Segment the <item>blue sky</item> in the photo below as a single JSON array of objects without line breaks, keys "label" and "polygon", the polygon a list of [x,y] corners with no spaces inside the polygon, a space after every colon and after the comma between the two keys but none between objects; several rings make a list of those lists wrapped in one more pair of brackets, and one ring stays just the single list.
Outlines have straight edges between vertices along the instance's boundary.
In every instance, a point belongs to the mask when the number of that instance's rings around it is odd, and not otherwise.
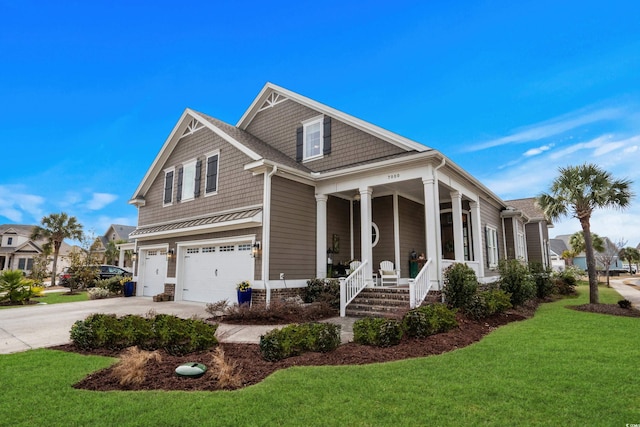
[{"label": "blue sky", "polygon": [[[0,223],[37,224],[43,215],[63,211],[77,217],[86,229],[102,235],[111,223],[136,225],[136,208],[126,204],[186,106],[235,125],[267,80],[439,150],[505,199],[529,197],[547,190],[559,167],[594,161],[618,177],[632,179],[634,191],[640,194],[640,24],[640,3],[633,1],[424,1],[224,2],[18,1],[0,0],[0,136],[4,166],[0,173]],[[640,242],[640,198],[625,212],[599,211],[593,218],[592,231],[613,239],[626,238],[633,247]],[[552,236],[579,230],[577,219],[566,219],[550,231]]]}]

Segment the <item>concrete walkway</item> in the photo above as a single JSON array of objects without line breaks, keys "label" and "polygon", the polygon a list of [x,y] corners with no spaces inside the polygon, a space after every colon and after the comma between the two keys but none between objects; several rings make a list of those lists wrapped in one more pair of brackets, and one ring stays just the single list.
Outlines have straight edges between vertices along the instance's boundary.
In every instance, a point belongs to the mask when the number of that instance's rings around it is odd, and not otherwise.
[{"label": "concrete walkway", "polygon": [[640,284],[640,279],[629,279],[611,279],[610,282],[611,287],[615,289],[621,296],[631,302],[634,308],[640,309],[640,288],[638,288],[624,284],[625,281],[637,284]]},{"label": "concrete walkway", "polygon": [[[116,298],[47,305],[33,305],[0,310],[0,354],[6,354],[70,343],[70,330],[75,321],[84,319],[92,313],[108,313],[120,316],[128,314],[146,315],[151,309],[157,313],[171,314],[184,318],[196,317],[203,318],[211,317],[205,310],[207,304],[186,301],[170,302],[153,302],[151,297],[133,297],[129,298]],[[260,336],[271,330],[285,325],[235,325],[223,323],[219,325],[216,335],[221,342],[251,343],[259,344]],[[341,325],[341,341],[345,343],[353,340],[353,324],[356,319],[336,317],[325,321]]]}]

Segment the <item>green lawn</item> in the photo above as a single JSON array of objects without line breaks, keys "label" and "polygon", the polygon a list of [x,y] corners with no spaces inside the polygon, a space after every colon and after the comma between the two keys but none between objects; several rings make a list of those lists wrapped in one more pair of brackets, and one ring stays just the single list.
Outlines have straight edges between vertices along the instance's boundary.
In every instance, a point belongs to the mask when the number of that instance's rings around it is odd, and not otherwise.
[{"label": "green lawn", "polygon": [[[640,423],[640,383],[636,378],[636,369],[640,354],[640,319],[614,317],[565,309],[564,305],[586,303],[588,291],[581,287],[581,297],[542,305],[534,318],[502,327],[472,346],[443,355],[375,365],[336,367],[300,367],[277,372],[258,385],[234,392],[93,392],[72,389],[71,385],[92,371],[109,365],[114,359],[83,356],[48,350],[37,350],[0,357],[0,382],[2,390],[0,424],[16,426],[50,425],[135,426],[275,425],[396,426],[423,425],[475,425],[623,426],[628,423]],[[601,301],[616,302],[620,297],[611,289],[601,288]]]},{"label": "green lawn", "polygon": [[[57,292],[46,293],[43,297],[38,297],[32,299],[40,303],[53,304],[82,301],[86,301],[89,299],[86,291],[81,291],[73,295],[65,295],[67,291]],[[29,307],[32,305],[15,305],[13,306],[0,306],[0,309],[8,309],[20,307]]]}]

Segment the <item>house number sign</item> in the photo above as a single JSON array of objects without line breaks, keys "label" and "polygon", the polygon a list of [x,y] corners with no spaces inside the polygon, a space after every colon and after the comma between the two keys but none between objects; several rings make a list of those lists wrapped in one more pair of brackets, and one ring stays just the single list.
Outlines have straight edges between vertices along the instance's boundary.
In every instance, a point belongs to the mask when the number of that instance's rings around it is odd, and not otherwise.
[{"label": "house number sign", "polygon": [[398,173],[392,173],[394,174],[389,174],[388,176],[388,180],[391,180],[400,178],[400,174]]}]

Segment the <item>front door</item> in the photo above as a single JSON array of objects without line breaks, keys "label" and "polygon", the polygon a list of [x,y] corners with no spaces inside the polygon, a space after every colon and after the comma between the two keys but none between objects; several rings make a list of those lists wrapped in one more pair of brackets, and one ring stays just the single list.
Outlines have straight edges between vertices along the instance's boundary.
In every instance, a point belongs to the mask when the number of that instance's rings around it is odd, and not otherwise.
[{"label": "front door", "polygon": [[151,249],[143,251],[144,259],[143,273],[141,281],[143,288],[143,296],[153,296],[164,292],[164,285],[166,280],[167,268],[167,254],[165,249]]}]

